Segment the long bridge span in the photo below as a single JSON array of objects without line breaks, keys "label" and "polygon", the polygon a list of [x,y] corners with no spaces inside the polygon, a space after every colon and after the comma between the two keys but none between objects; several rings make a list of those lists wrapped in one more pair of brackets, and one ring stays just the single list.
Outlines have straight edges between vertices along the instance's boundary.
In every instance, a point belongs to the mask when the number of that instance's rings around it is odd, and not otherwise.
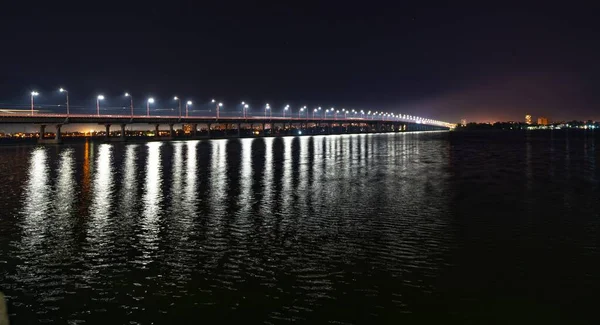
[{"label": "long bridge span", "polygon": [[[340,117],[313,117],[249,116],[186,116],[117,115],[91,114],[71,114],[8,112],[0,112],[0,124],[30,124],[39,126],[39,143],[58,143],[62,142],[61,129],[64,125],[73,124],[86,124],[103,125],[105,129],[105,136],[107,141],[127,141],[126,125],[150,125],[154,128],[156,137],[160,136],[160,130],[168,127],[168,138],[204,138],[289,135],[306,135],[329,134],[395,132],[448,130],[453,126],[447,123],[409,117]],[[187,132],[182,134],[174,129],[176,125],[187,125]],[[52,138],[45,137],[48,126],[54,126]],[[120,127],[120,132],[115,132],[118,136],[111,136],[111,129],[113,127]]]}]

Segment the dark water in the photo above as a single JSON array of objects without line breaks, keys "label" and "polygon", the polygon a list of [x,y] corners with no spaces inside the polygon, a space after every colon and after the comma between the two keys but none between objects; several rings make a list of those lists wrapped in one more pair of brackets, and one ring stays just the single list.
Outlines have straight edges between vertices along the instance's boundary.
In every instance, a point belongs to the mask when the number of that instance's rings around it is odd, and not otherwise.
[{"label": "dark water", "polygon": [[7,294],[12,323],[190,323],[194,322],[371,324],[375,323],[496,324],[585,324],[597,322],[600,287],[600,165],[599,137],[592,132],[539,132],[527,133],[433,133],[270,138],[130,144],[84,144],[42,147],[0,147],[0,289]]}]

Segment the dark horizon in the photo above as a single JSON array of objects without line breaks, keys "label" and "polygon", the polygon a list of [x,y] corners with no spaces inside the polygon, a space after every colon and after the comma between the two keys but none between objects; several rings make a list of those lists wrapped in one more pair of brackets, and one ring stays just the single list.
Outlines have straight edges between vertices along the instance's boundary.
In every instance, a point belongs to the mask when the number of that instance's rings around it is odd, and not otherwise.
[{"label": "dark horizon", "polygon": [[36,90],[47,96],[48,104],[57,104],[61,98],[54,92],[60,87],[69,88],[73,105],[93,106],[95,96],[100,93],[114,99],[127,91],[136,95],[139,107],[146,96],[152,96],[165,103],[175,95],[198,102],[216,98],[232,105],[242,100],[258,105],[268,102],[275,106],[284,104],[381,110],[415,115],[455,123],[463,119],[479,122],[505,120],[521,121],[526,113],[555,120],[600,120],[596,107],[600,101],[595,86],[598,82],[597,50],[593,10],[552,7],[485,8],[456,6],[428,8],[416,5],[356,6],[346,3],[310,4],[223,4],[201,5],[193,2],[171,3],[148,2],[137,5],[103,2],[94,6],[71,3],[11,4],[0,13],[1,38],[5,58],[0,64],[4,75],[0,89],[0,103],[28,103],[30,90]]}]

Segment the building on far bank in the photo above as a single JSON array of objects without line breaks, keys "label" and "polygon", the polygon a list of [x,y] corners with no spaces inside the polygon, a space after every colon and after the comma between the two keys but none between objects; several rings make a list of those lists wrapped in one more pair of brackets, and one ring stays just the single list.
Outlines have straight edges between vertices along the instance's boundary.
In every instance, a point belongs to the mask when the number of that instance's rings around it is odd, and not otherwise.
[{"label": "building on far bank", "polygon": [[545,126],[549,124],[549,122],[547,118],[543,117],[539,117],[537,120],[537,124],[540,125],[541,125]]},{"label": "building on far bank", "polygon": [[532,123],[532,116],[530,114],[526,114],[525,117],[525,122],[527,125],[531,125]]},{"label": "building on far bank", "polygon": [[183,126],[183,130],[185,134],[191,134],[193,126],[190,124],[184,124]]}]

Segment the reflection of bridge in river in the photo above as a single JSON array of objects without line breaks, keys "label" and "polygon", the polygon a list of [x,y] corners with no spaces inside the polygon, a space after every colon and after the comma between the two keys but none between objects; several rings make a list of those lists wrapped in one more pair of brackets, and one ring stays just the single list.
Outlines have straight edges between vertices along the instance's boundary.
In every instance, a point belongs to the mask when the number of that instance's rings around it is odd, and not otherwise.
[{"label": "reflection of bridge in river", "polygon": [[[191,116],[187,117],[173,116],[106,115],[66,114],[48,114],[44,113],[32,114],[5,114],[0,114],[0,124],[30,124],[39,125],[40,136],[46,134],[46,128],[49,124],[55,126],[54,138],[48,139],[41,136],[40,143],[61,143],[61,126],[69,124],[91,124],[104,125],[106,140],[126,141],[127,137],[126,126],[148,124],[154,126],[156,136],[160,135],[160,125],[169,126],[169,138],[208,138],[231,137],[294,135],[303,135],[394,132],[448,130],[451,126],[446,123],[406,118],[385,118],[375,119],[351,117],[326,118],[322,117],[260,117],[256,116],[240,117]],[[189,125],[189,131],[182,135],[174,129],[176,125]],[[110,130],[112,125],[120,125],[119,136],[112,139]]]}]

